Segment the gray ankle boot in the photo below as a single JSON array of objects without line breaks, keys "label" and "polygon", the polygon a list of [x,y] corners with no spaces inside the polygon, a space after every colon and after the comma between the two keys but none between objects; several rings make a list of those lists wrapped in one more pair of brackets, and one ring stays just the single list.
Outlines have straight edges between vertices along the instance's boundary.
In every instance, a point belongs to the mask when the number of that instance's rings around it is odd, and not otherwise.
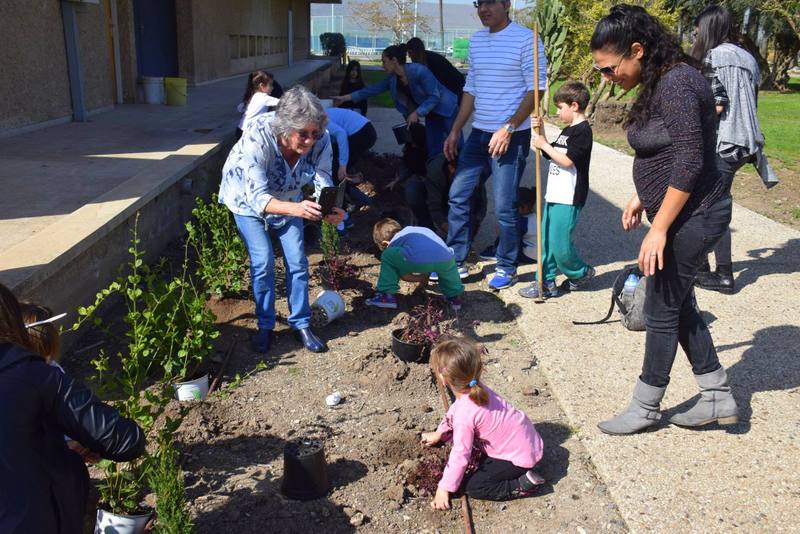
[{"label": "gray ankle boot", "polygon": [[637,379],[632,399],[627,409],[619,415],[611,419],[598,424],[599,429],[607,434],[620,435],[635,433],[655,424],[662,418],[658,408],[665,393],[666,387],[657,387],[651,386]]},{"label": "gray ankle boot", "polygon": [[725,369],[721,367],[718,370],[701,375],[694,375],[700,388],[700,398],[694,406],[684,412],[673,415],[669,421],[674,424],[687,427],[696,427],[716,422],[722,425],[734,424],[738,423],[737,406],[731,393],[731,389],[727,382],[727,375]]}]

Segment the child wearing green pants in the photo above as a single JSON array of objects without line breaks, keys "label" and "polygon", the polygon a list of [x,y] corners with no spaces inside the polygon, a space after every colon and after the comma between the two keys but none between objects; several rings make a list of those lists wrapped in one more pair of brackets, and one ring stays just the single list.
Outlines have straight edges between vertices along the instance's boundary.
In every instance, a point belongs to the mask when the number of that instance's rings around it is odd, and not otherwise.
[{"label": "child wearing green pants", "polygon": [[[588,174],[593,140],[592,131],[584,113],[589,101],[589,92],[583,84],[568,80],[553,96],[557,106],[559,119],[568,125],[551,146],[543,134],[537,134],[542,121],[536,116],[533,121],[532,145],[542,151],[550,161],[545,199],[546,203],[542,219],[542,269],[544,280],[543,287],[544,297],[557,297],[559,292],[555,281],[558,270],[567,277],[567,287],[571,290],[579,289],[595,275],[595,270],[580,258],[572,240],[572,234],[577,225],[581,211],[587,199],[589,186]],[[519,291],[520,295],[527,298],[539,297],[538,283],[534,281],[532,285]]]},{"label": "child wearing green pants", "polygon": [[453,252],[436,233],[427,228],[413,226],[402,228],[398,222],[392,219],[383,219],[373,227],[373,238],[376,244],[382,251],[380,272],[375,297],[366,301],[366,305],[384,308],[397,309],[396,295],[399,290],[399,280],[426,283],[431,272],[437,272],[439,286],[454,312],[461,308],[460,296],[464,293],[464,287],[461,281],[455,261]]}]

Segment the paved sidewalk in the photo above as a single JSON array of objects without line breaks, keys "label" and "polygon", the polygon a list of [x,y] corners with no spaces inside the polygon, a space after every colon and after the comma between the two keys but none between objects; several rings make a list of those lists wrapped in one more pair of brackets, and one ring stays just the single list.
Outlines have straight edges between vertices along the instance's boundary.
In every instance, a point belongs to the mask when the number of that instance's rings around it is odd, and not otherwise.
[{"label": "paved sidewalk", "polygon": [[[517,295],[516,288],[499,293],[503,299],[518,306],[518,325],[530,339],[555,393],[592,456],[594,462],[633,532],[727,532],[736,529],[749,532],[797,532],[800,515],[800,484],[797,473],[800,468],[800,273],[800,233],[736,205],[732,225],[737,294],[729,296],[698,289],[697,298],[711,329],[722,363],[726,366],[740,410],[741,424],[726,431],[718,427],[695,431],[663,425],[655,431],[627,437],[606,436],[595,425],[626,407],[640,370],[644,348],[644,333],[627,332],[618,322],[594,326],[574,326],[571,321],[600,319],[609,307],[611,285],[620,267],[635,260],[644,229],[628,235],[621,230],[621,209],[632,194],[631,157],[595,143],[590,178],[592,192],[577,232],[577,244],[586,261],[597,267],[598,277],[589,289],[536,304]],[[665,418],[678,406],[696,395],[697,389],[684,354],[679,351],[664,402]],[[532,269],[528,266],[522,279],[530,282]]]}]

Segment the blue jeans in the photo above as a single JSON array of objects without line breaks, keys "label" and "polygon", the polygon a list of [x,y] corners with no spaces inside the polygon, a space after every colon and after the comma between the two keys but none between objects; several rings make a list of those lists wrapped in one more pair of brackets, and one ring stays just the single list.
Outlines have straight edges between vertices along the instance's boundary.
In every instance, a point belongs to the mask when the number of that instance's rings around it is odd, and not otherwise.
[{"label": "blue jeans", "polygon": [[295,329],[309,328],[311,313],[308,293],[309,279],[307,258],[304,252],[303,219],[299,217],[287,217],[285,226],[267,229],[264,220],[257,217],[233,214],[236,224],[248,250],[251,263],[251,274],[257,319],[259,330],[273,330],[276,321],[275,306],[275,259],[269,232],[274,233],[280,242],[284,257],[286,288],[288,295],[289,315],[288,324]]},{"label": "blue jeans", "polygon": [[447,244],[454,249],[456,262],[460,263],[466,260],[473,237],[470,226],[471,216],[471,199],[475,190],[481,183],[481,174],[491,174],[494,178],[493,188],[494,192],[495,212],[499,228],[499,241],[496,253],[497,259],[497,269],[511,274],[516,273],[517,258],[519,253],[520,237],[517,191],[525,166],[525,162],[530,150],[530,130],[524,130],[513,133],[508,149],[504,155],[498,158],[492,158],[488,152],[488,145],[493,133],[474,128],[459,155],[457,170],[449,192],[448,235]]},{"label": "blue jeans", "polygon": [[[450,117],[445,117],[435,113],[431,113],[425,117],[426,147],[428,161],[432,160],[434,157],[443,152],[444,142],[451,130],[455,120],[456,114]],[[459,142],[459,150],[461,147],[461,142]]]}]

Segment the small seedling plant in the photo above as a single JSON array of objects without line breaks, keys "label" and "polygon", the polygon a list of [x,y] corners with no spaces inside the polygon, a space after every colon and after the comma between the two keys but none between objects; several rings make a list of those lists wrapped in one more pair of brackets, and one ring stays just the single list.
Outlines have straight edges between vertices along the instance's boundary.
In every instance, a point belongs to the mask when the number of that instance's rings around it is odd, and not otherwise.
[{"label": "small seedling plant", "polygon": [[355,267],[351,264],[349,258],[341,254],[339,236],[335,226],[327,222],[323,222],[321,232],[322,234],[320,243],[323,256],[323,260],[318,269],[318,273],[324,286],[335,291],[339,291],[345,282],[355,277],[356,271]]},{"label": "small seedling plant", "polygon": [[220,203],[215,193],[207,205],[201,198],[196,198],[196,207],[191,211],[195,222],[187,222],[185,226],[188,233],[188,241],[197,252],[197,272],[207,293],[221,297],[237,295],[246,289],[247,279],[247,264],[248,254],[244,243],[239,234],[232,216],[227,207]]},{"label": "small seedling plant", "polygon": [[180,425],[185,411],[176,419],[167,418],[165,425],[158,434],[157,440],[158,446],[151,468],[148,473],[148,482],[152,491],[156,494],[156,513],[157,521],[155,527],[157,532],[165,534],[184,534],[192,532],[193,522],[187,504],[185,492],[184,476],[180,466],[178,451],[174,448],[174,434]]}]

